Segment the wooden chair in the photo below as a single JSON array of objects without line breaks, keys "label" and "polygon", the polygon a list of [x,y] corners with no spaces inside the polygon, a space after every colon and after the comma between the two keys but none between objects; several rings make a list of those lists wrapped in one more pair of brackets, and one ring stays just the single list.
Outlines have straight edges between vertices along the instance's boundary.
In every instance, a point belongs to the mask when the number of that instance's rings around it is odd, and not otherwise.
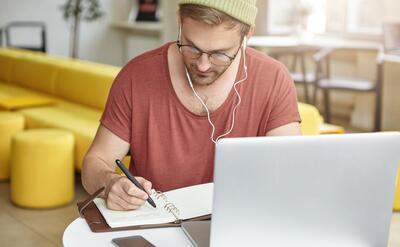
[{"label": "wooden chair", "polygon": [[279,60],[283,57],[290,59],[288,66],[289,70],[294,82],[303,86],[304,94],[304,99],[306,103],[310,103],[314,101],[310,97],[309,89],[309,85],[315,84],[315,72],[309,72],[306,67],[305,56],[306,58],[307,53],[316,52],[316,48],[312,47],[296,47],[292,49],[287,49],[276,51],[269,53],[270,56],[275,58],[275,59]]},{"label": "wooden chair", "polygon": [[379,131],[381,128],[381,113],[382,91],[381,85],[383,78],[382,72],[383,66],[382,52],[378,51],[377,62],[377,76],[376,81],[363,80],[355,78],[333,77],[330,72],[330,57],[331,53],[339,49],[328,48],[324,48],[314,55],[314,60],[316,64],[316,78],[314,90],[314,104],[316,104],[317,94],[317,90],[323,90],[324,117],[326,122],[331,123],[330,95],[330,91],[335,90],[368,93],[375,93],[375,108],[374,127],[374,131]]}]

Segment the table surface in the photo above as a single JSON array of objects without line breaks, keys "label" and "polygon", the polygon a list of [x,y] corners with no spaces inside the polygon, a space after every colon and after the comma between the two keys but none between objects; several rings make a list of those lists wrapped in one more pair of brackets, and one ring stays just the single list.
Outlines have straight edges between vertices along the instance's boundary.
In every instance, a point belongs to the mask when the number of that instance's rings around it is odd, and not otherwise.
[{"label": "table surface", "polygon": [[78,218],[71,222],[64,232],[63,237],[63,245],[66,247],[93,246],[100,247],[115,247],[111,241],[114,238],[138,235],[142,236],[154,245],[162,247],[187,247],[192,246],[180,227],[161,228],[153,229],[121,231],[101,233],[93,233],[88,226],[86,222],[83,218]]},{"label": "table surface", "polygon": [[[124,237],[128,236],[141,235],[156,246],[166,246],[187,247],[192,246],[190,242],[186,237],[180,227],[137,230],[112,232],[100,233],[92,233],[86,222],[83,218],[78,218],[71,222],[64,232],[63,237],[63,245],[66,247],[94,246],[99,247],[115,247],[111,242],[112,238]],[[400,213],[393,213],[390,231],[389,246],[395,247],[400,245],[399,231],[400,227]]]},{"label": "table surface", "polygon": [[311,37],[283,36],[253,36],[248,40],[248,45],[253,47],[260,48],[288,48],[301,46],[322,47],[340,48],[345,49],[368,50],[377,50],[381,47],[381,43],[377,41],[352,40],[340,38],[326,37],[317,37],[319,36]]}]

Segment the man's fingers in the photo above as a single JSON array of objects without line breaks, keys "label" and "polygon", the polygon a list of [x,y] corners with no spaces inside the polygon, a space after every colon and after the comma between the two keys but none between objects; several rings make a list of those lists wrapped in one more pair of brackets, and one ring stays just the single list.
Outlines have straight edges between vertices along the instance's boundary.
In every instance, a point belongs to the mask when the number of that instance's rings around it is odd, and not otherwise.
[{"label": "man's fingers", "polygon": [[129,194],[127,195],[132,196],[140,198],[144,200],[145,200],[148,198],[148,194],[134,185],[129,179],[125,178],[123,179],[121,179],[122,187],[124,191],[124,193]]},{"label": "man's fingers", "polygon": [[127,202],[122,198],[121,198],[114,194],[111,194],[107,200],[107,207],[113,210],[131,210],[139,208],[141,205],[136,204],[132,204]]},{"label": "man's fingers", "polygon": [[141,177],[137,177],[138,181],[145,190],[140,189],[135,185],[126,177],[121,177],[123,178],[118,179],[112,184],[107,196],[106,203],[107,203],[107,207],[113,210],[131,210],[136,209],[140,207],[145,203],[149,196],[147,193],[151,193],[152,184],[148,181]]},{"label": "man's fingers", "polygon": [[111,189],[107,199],[110,201],[115,202],[116,206],[114,207],[121,207],[121,208],[126,210],[131,209],[135,209],[139,207],[145,203],[145,200],[137,197],[138,196],[132,196],[126,193],[122,187],[121,185],[119,186],[115,186]]},{"label": "man's fingers", "polygon": [[[128,179],[126,178],[124,178],[120,180],[122,184],[120,187],[124,191],[121,191],[122,194],[126,194],[128,196],[121,196],[129,203],[135,203],[137,204],[136,198],[141,200],[139,203],[144,204],[141,202],[143,200],[147,200],[148,196],[147,193],[137,187]],[[129,198],[130,196],[130,200]]]},{"label": "man's fingers", "polygon": [[130,196],[130,195],[125,194],[120,198],[123,200],[127,203],[131,205],[135,205],[139,207],[145,203],[145,200],[134,196]]},{"label": "man's fingers", "polygon": [[151,195],[152,191],[152,184],[151,182],[146,180],[143,186],[145,190],[148,195]]},{"label": "man's fingers", "polygon": [[151,194],[152,184],[151,182],[147,180],[142,177],[136,177],[136,178],[142,186],[148,195],[150,195]]}]

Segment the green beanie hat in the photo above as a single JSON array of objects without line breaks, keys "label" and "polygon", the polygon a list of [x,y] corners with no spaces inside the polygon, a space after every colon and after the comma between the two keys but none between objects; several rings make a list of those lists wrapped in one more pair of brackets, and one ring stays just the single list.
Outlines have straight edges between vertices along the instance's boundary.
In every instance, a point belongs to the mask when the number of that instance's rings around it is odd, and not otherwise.
[{"label": "green beanie hat", "polygon": [[257,14],[256,0],[179,0],[179,5],[187,4],[191,4],[200,5],[216,9],[238,20],[251,26],[255,24],[256,13]]}]

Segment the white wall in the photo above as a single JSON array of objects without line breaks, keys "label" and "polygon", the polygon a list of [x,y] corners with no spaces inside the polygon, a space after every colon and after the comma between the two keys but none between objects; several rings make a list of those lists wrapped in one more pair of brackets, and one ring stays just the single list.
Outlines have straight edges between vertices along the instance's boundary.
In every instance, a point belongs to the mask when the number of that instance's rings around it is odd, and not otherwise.
[{"label": "white wall", "polygon": [[[0,28],[11,21],[42,21],[46,23],[47,27],[47,43],[48,53],[54,55],[65,56],[69,56],[69,25],[62,17],[60,6],[66,2],[66,0],[0,0]],[[111,64],[119,66],[122,65],[123,52],[120,32],[109,27],[109,22],[111,19],[113,2],[118,0],[100,0],[102,11],[106,13],[101,19],[94,22],[82,22],[80,36],[80,45],[79,58],[97,62]]]},{"label": "white wall", "polygon": [[384,7],[384,11],[385,15],[384,18],[384,22],[400,22],[400,1],[398,0],[385,0],[383,1]]}]

